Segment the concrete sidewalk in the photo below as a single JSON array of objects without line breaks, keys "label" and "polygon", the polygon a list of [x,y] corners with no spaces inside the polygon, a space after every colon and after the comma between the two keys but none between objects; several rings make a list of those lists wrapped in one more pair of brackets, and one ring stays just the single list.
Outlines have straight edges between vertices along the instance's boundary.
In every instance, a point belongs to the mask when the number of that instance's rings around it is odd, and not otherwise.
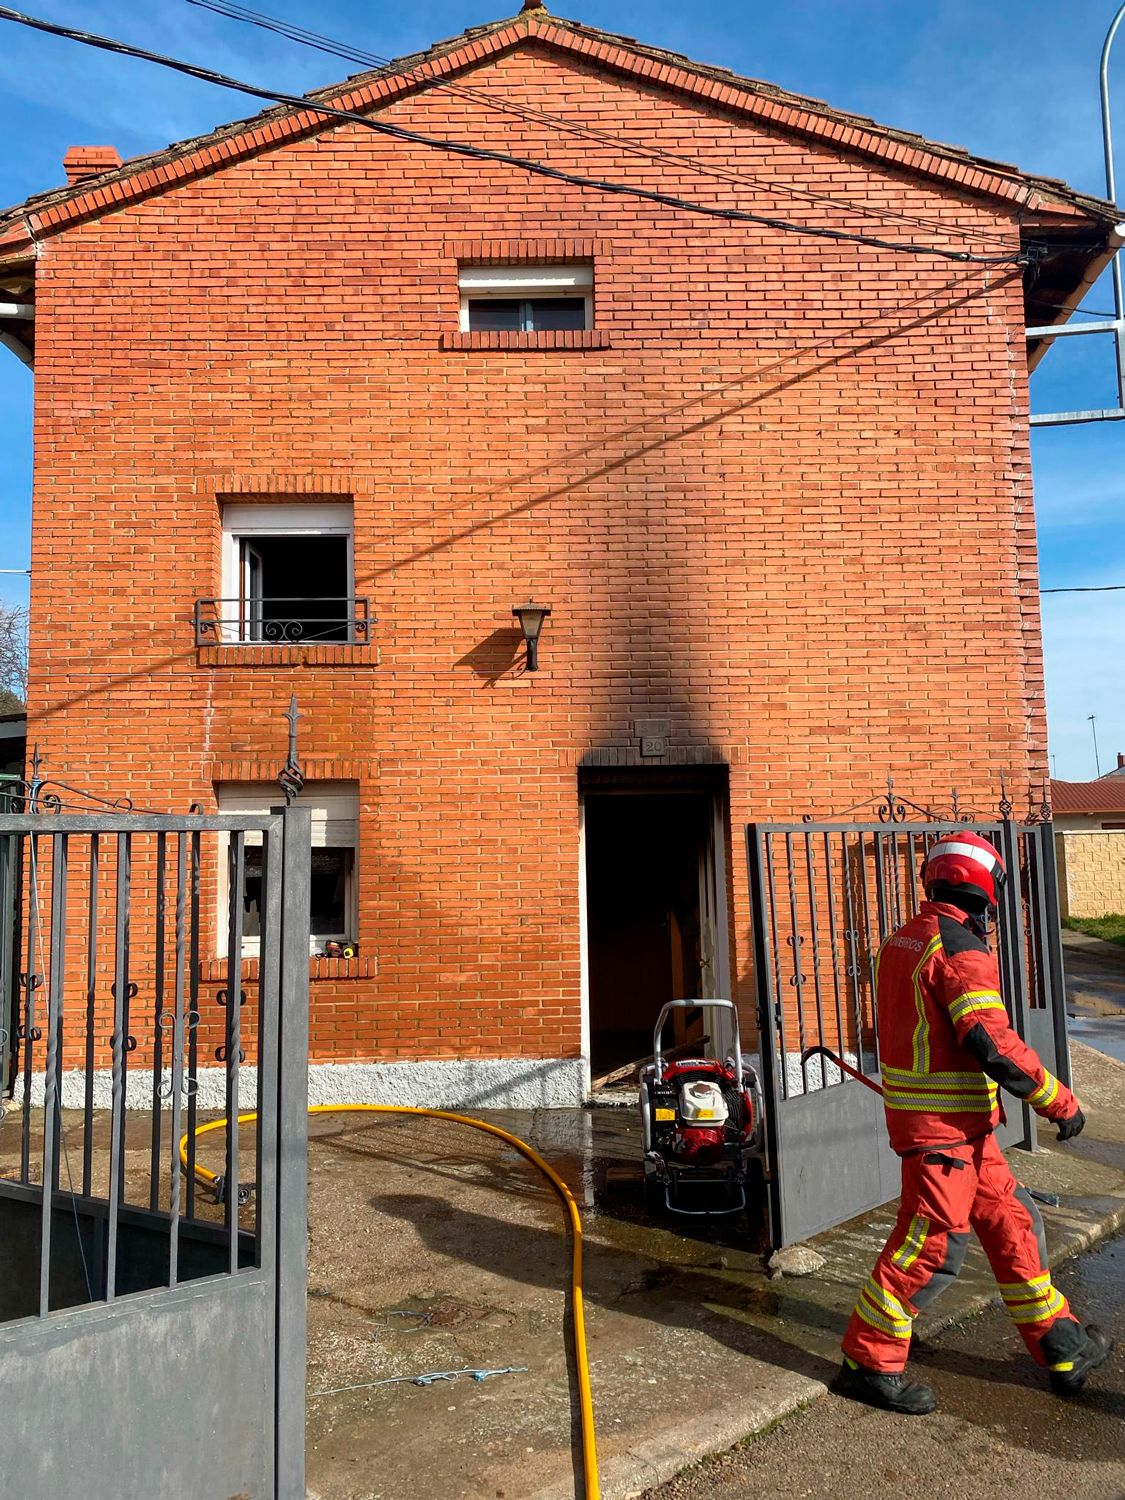
[{"label": "concrete sidewalk", "polygon": [[[556,1500],[582,1493],[576,1478],[576,1407],[564,1330],[569,1257],[561,1209],[547,1183],[513,1151],[483,1133],[434,1121],[317,1117],[311,1123],[309,1494],[319,1500],[395,1500],[418,1489],[444,1497]],[[893,1206],[864,1216],[812,1242],[827,1261],[814,1276],[770,1280],[755,1249],[729,1234],[650,1221],[640,1204],[640,1134],[633,1109],[488,1115],[533,1144],[566,1177],[583,1207],[587,1238],[586,1309],[603,1494],[607,1500],[638,1494],[706,1454],[720,1451],[821,1394],[838,1366],[838,1340],[857,1291],[893,1220]],[[1085,1135],[1063,1147],[1044,1131],[1040,1153],[1013,1153],[1016,1173],[1030,1186],[1060,1194],[1061,1208],[1043,1210],[1054,1260],[1073,1254],[1125,1222],[1125,1066],[1075,1044],[1075,1086],[1090,1115]],[[986,1304],[995,1294],[984,1258],[975,1247],[957,1285],[918,1326],[923,1335]],[[525,1372],[427,1385],[369,1385],[370,1381],[465,1368],[527,1367]]]}]

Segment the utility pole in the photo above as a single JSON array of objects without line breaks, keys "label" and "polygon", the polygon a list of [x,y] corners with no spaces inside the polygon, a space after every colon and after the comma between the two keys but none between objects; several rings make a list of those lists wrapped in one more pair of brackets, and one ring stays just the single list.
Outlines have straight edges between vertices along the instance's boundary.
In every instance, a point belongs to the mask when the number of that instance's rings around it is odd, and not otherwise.
[{"label": "utility pole", "polygon": [[1095,758],[1096,774],[1099,779],[1101,776],[1095,725],[1096,715],[1092,714],[1088,716],[1091,727],[1093,738]]}]

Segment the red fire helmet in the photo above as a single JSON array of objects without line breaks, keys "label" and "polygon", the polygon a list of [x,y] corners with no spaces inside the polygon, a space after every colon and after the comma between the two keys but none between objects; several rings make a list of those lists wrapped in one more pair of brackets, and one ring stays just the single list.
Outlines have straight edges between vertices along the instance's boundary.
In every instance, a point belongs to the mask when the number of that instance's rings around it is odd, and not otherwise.
[{"label": "red fire helmet", "polygon": [[1006,878],[1005,865],[994,845],[980,835],[966,830],[944,835],[929,849],[922,871],[922,882],[927,894],[936,883],[969,888],[986,899],[990,905],[996,905]]}]

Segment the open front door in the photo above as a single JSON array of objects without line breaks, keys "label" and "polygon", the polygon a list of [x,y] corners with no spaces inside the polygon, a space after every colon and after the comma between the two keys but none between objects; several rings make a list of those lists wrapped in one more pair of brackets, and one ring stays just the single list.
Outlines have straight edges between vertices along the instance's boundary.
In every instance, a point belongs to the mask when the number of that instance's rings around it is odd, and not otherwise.
[{"label": "open front door", "polygon": [[[615,1075],[633,1077],[637,1065],[651,1057],[653,1026],[667,1000],[722,997],[728,984],[725,859],[721,844],[725,822],[725,779],[720,793],[713,770],[638,769],[590,779],[583,787],[586,879],[586,939],[591,1071],[595,1084]],[[672,1046],[699,1044],[710,1049],[727,1045],[727,1037],[702,1041],[702,1017],[697,1011],[677,1012]]]}]

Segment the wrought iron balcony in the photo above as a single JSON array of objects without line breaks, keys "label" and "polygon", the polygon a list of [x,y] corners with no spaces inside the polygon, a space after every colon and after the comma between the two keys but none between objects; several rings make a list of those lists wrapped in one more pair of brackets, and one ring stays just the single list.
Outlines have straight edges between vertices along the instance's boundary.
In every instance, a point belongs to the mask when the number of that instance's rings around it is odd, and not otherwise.
[{"label": "wrought iron balcony", "polygon": [[250,645],[299,646],[334,644],[364,646],[369,644],[371,618],[368,598],[279,597],[258,599],[220,598],[198,599],[195,605],[195,642],[197,646],[246,646]]}]

